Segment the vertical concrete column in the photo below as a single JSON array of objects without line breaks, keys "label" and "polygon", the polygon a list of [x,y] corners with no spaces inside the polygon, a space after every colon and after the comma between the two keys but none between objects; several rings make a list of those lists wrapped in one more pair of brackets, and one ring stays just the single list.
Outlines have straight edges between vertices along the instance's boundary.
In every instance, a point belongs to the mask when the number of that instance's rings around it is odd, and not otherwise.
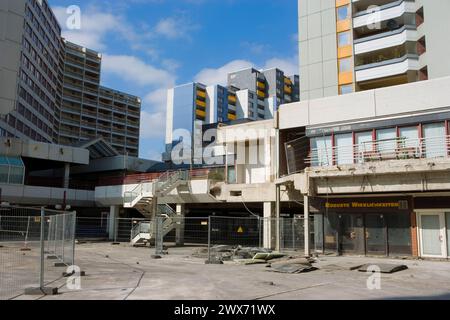
[{"label": "vertical concrete column", "polygon": [[176,207],[177,220],[176,221],[177,224],[176,229],[176,245],[179,246],[183,246],[184,244],[185,224],[185,204],[177,204]]},{"label": "vertical concrete column", "polygon": [[280,222],[281,214],[281,186],[277,184],[276,187],[276,201],[275,205],[276,225],[276,249],[277,251],[281,251],[281,220]]},{"label": "vertical concrete column", "polygon": [[70,176],[70,165],[69,163],[65,163],[64,166],[64,173],[63,188],[67,189],[69,188]]},{"label": "vertical concrete column", "polygon": [[308,196],[304,196],[304,240],[305,252],[305,256],[310,256],[310,230],[309,221],[310,223],[309,216],[309,198]]},{"label": "vertical concrete column", "polygon": [[275,233],[274,226],[276,225],[274,220],[275,216],[275,203],[269,202],[265,202],[264,205],[264,212],[263,226],[262,224],[263,230],[263,244],[264,248],[269,249],[274,249],[276,245],[275,241],[275,237],[276,231]]},{"label": "vertical concrete column", "polygon": [[109,236],[109,240],[115,241],[117,236],[118,228],[117,224],[119,216],[120,210],[120,206],[111,206],[110,208],[109,221],[109,231],[108,229]]}]

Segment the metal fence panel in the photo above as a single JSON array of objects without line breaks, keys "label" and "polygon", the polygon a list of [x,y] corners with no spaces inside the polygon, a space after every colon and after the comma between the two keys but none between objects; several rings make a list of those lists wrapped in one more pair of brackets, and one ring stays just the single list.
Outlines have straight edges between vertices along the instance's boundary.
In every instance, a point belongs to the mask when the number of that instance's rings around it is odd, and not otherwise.
[{"label": "metal fence panel", "polygon": [[[45,209],[8,206],[9,207],[0,207],[0,300],[11,299],[24,293],[25,288],[42,288],[46,285],[62,277],[62,270],[57,268],[55,261],[68,266],[74,264],[75,248],[74,250],[76,213],[67,213]],[[46,254],[55,255],[56,260],[46,260]]]}]

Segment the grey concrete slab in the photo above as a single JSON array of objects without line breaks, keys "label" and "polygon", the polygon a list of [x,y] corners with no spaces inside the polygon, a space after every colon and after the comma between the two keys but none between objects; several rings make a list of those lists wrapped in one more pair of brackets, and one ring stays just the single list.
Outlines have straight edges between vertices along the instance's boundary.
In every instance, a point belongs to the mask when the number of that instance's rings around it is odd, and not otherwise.
[{"label": "grey concrete slab", "polygon": [[[450,299],[450,261],[438,261],[402,260],[380,258],[352,257],[319,257],[313,266],[320,269],[312,272],[299,274],[287,274],[268,272],[266,265],[243,265],[229,261],[222,265],[205,265],[204,258],[196,258],[191,256],[199,248],[169,248],[169,253],[158,260],[150,259],[155,249],[143,248],[133,248],[126,245],[112,246],[106,243],[76,245],[76,263],[87,275],[81,278],[81,288],[77,290],[68,290],[66,283],[67,279],[61,276],[61,269],[48,266],[49,279],[58,276],[52,285],[59,287],[59,295],[39,297],[46,300],[89,300],[93,299],[112,300],[121,300],[125,299],[140,300],[178,299],[187,300],[224,300],[283,299],[294,300],[327,299],[357,300],[366,299]],[[370,290],[367,285],[373,273],[351,271],[349,267],[360,266],[366,264],[405,264],[409,269],[393,274],[380,274],[380,289]],[[36,299],[36,297],[20,295],[16,299]],[[20,265],[26,272],[27,265]]]}]

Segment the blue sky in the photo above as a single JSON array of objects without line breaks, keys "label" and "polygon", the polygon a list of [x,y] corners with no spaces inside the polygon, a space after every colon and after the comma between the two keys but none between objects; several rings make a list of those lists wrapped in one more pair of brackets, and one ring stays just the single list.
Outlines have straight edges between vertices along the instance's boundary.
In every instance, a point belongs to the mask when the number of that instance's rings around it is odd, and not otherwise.
[{"label": "blue sky", "polygon": [[[252,66],[259,68],[279,67],[289,73],[298,73],[297,24],[297,0],[104,0],[49,0],[63,28],[63,34],[68,40],[103,53],[102,84],[123,91],[139,96],[143,99],[141,123],[141,140],[140,157],[159,160],[164,147],[165,123],[165,104],[167,89],[176,85],[194,81],[199,81],[208,84],[226,82],[226,73]],[[75,4],[81,8],[81,30],[67,30],[65,22],[69,16],[66,11],[67,7]]]}]

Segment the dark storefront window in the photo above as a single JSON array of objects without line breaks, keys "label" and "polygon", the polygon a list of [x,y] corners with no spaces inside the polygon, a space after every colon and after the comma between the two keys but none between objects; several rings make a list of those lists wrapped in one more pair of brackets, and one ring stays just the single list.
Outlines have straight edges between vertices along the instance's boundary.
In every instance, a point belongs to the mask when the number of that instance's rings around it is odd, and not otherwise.
[{"label": "dark storefront window", "polygon": [[338,251],[338,245],[337,241],[338,235],[338,228],[339,224],[338,217],[336,213],[328,213],[325,217],[323,224],[324,230],[324,247],[325,253],[334,252]]},{"label": "dark storefront window", "polygon": [[[379,255],[402,256],[412,256],[411,217],[409,212],[367,213],[343,213],[329,212],[323,215],[317,213],[315,217],[316,221],[314,228],[316,234],[315,239],[315,245],[316,251],[321,252],[323,247],[324,253],[356,254]],[[323,238],[319,234],[323,229]]]},{"label": "dark storefront window", "polygon": [[397,213],[395,214],[390,214],[386,215],[387,219],[388,233],[388,239],[389,251],[390,255],[412,255],[411,245],[411,230],[410,213]]}]

